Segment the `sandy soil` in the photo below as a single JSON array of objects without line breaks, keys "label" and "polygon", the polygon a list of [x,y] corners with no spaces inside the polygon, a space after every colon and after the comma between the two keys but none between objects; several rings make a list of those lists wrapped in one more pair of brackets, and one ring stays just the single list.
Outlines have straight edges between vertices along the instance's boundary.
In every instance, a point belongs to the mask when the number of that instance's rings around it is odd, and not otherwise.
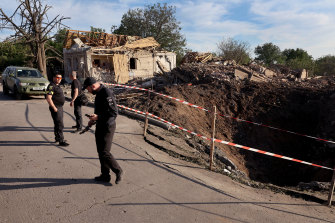
[{"label": "sandy soil", "polygon": [[[190,84],[173,85],[154,90],[212,110],[215,105],[218,113],[225,116],[234,117],[283,129],[326,139],[331,140],[335,134],[332,127],[334,118],[332,116],[335,80],[331,78],[312,79],[301,82],[291,82],[277,81],[262,83],[246,81],[218,80],[205,77]],[[225,117],[218,115],[216,125],[216,138],[263,150],[330,167],[335,165],[333,144],[252,124]],[[299,182],[322,181],[330,181],[332,172],[330,171],[243,150],[234,147],[222,145],[217,145],[216,160],[220,172],[227,166],[240,175],[255,181],[283,186],[296,186]],[[200,134],[210,137],[211,133],[211,114],[203,111],[157,95],[151,94],[151,100],[148,111],[173,123]],[[201,163],[208,163],[209,144],[180,131],[174,131],[188,144],[190,154],[198,154],[199,158],[186,158]],[[119,101],[119,103],[144,111],[146,108],[147,94],[140,97]],[[234,164],[228,165],[219,158],[225,157]],[[183,72],[196,72],[183,70]]]},{"label": "sandy soil", "polygon": [[[216,138],[313,163],[329,167],[335,166],[335,144],[313,139],[300,135],[304,134],[329,140],[333,140],[335,133],[333,126],[335,122],[334,103],[335,79],[331,77],[307,80],[298,82],[276,79],[269,82],[253,82],[248,80],[242,81],[229,78],[217,78],[217,75],[206,75],[210,73],[216,74],[217,70],[212,67],[199,68],[192,66],[180,66],[174,71],[189,78],[187,83],[181,82],[177,85],[167,85],[153,90],[190,102],[212,111],[215,105],[217,110],[216,133]],[[308,182],[331,182],[332,171],[264,155],[216,143],[214,171],[222,173],[246,184],[261,188],[269,188],[282,191],[311,200],[319,201],[319,197],[328,193],[327,186],[308,186]],[[180,103],[155,94],[151,94],[149,106],[147,106],[148,95],[142,91],[114,89],[119,104],[144,111],[148,108],[149,112],[182,127],[208,137],[211,137],[211,126],[212,114]],[[147,142],[159,149],[177,158],[196,163],[208,168],[209,164],[209,142],[176,129],[165,130],[151,126],[148,132]],[[235,118],[255,122],[298,133],[294,134],[236,120]],[[137,96],[124,99],[123,95],[137,94]],[[224,71],[230,76],[232,71],[228,70]],[[301,182],[306,182],[305,186],[301,187]]]}]

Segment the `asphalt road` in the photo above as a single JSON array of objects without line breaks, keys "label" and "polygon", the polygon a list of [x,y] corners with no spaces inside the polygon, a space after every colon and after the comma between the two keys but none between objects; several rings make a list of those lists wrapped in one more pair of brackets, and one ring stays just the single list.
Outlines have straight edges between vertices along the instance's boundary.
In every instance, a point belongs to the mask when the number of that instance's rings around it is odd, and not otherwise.
[{"label": "asphalt road", "polygon": [[[112,152],[126,173],[120,184],[114,185],[114,175],[110,184],[101,184],[94,182],[93,177],[99,175],[99,167],[93,131],[81,135],[71,133],[71,127],[74,123],[73,109],[66,103],[64,107],[65,139],[70,143],[70,147],[60,147],[54,143],[53,126],[47,103],[42,96],[18,101],[9,96],[4,96],[0,91],[0,222],[76,222],[80,223],[103,222],[174,222],[330,222],[335,222],[334,207],[329,208],[321,204],[306,201],[266,190],[252,188],[233,181],[228,177],[173,158],[149,145],[143,140],[141,127],[137,121],[120,115],[117,119],[117,127]],[[92,113],[94,108],[84,107],[83,113]]]}]

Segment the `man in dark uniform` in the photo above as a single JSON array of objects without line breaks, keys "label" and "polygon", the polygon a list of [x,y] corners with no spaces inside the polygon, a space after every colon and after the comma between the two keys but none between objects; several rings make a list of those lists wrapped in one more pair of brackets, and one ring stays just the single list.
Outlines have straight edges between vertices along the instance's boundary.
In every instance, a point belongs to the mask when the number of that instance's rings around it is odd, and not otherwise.
[{"label": "man in dark uniform", "polygon": [[118,184],[121,180],[122,175],[123,171],[113,156],[110,152],[112,144],[113,137],[116,127],[116,118],[118,114],[117,107],[114,95],[112,91],[96,81],[93,77],[88,77],[84,82],[83,90],[87,89],[92,94],[96,95],[95,99],[94,108],[94,113],[89,116],[90,120],[88,124],[90,127],[96,121],[96,127],[95,136],[97,149],[101,166],[101,175],[95,178],[96,181],[109,182],[111,179],[110,173],[110,169],[116,174],[116,178],[115,183]]},{"label": "man in dark uniform", "polygon": [[54,123],[54,127],[55,141],[59,142],[59,146],[68,146],[69,144],[65,142],[63,134],[64,125],[63,122],[63,106],[65,101],[65,97],[61,88],[60,85],[59,85],[62,79],[62,75],[58,73],[53,76],[53,82],[52,82],[48,85],[47,90],[46,99],[49,105],[49,109]]},{"label": "man in dark uniform", "polygon": [[70,105],[71,107],[74,106],[74,113],[76,120],[76,125],[74,126],[71,127],[77,129],[72,133],[80,132],[82,128],[82,116],[81,107],[82,105],[78,97],[82,92],[82,87],[80,82],[77,78],[77,72],[75,71],[73,71],[70,76],[71,81],[72,79],[71,88],[71,95],[72,101],[71,99]]}]

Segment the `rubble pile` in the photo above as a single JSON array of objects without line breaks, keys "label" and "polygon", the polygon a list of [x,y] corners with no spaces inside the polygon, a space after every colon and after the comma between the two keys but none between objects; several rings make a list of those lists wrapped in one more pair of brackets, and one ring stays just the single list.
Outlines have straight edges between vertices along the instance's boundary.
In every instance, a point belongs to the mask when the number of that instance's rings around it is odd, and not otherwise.
[{"label": "rubble pile", "polygon": [[109,69],[97,67],[93,67],[92,69],[91,67],[91,72],[90,72],[92,77],[93,77],[98,81],[100,81],[106,83],[115,83],[115,73]]},{"label": "rubble pile", "polygon": [[181,64],[186,63],[205,63],[205,62],[213,60],[213,55],[210,53],[204,53],[192,52],[188,52],[183,58],[181,62]]},{"label": "rubble pile", "polygon": [[[238,65],[231,61],[227,62],[185,63],[174,69],[170,74],[170,78],[163,87],[156,88],[155,82],[147,80],[143,82],[139,80],[133,84],[142,85],[146,83],[148,88],[152,88],[156,91],[178,98],[211,110],[215,104],[218,113],[287,130],[331,140],[335,137],[335,131],[333,127],[335,118],[331,111],[335,110],[334,98],[335,86],[335,77],[302,78],[288,69],[283,74],[276,71],[267,71],[257,64],[251,64],[247,66]],[[334,157],[335,153],[332,145],[297,135],[290,134],[259,126],[237,121],[233,119],[218,117],[216,125],[216,138],[259,149],[330,167],[335,165]],[[253,180],[281,185],[296,185],[300,182],[321,181],[329,181],[332,173],[326,170],[270,157],[220,144],[216,146],[216,162],[220,163],[224,156],[233,163],[229,168],[239,170]],[[211,125],[211,115],[207,113],[151,93],[149,112],[191,131],[210,137]],[[143,94],[136,97],[130,97],[121,101],[124,105],[144,111],[146,110],[147,94]],[[186,135],[180,131],[181,136],[201,154],[208,153],[208,147],[204,147],[200,140]],[[236,70],[247,74],[245,78]],[[257,82],[251,77],[257,77]]]},{"label": "rubble pile", "polygon": [[259,65],[255,63],[252,63],[248,65],[240,65],[235,63],[235,61],[216,61],[218,62],[204,63],[183,63],[178,67],[171,71],[171,75],[183,82],[187,83],[190,82],[196,82],[200,83],[209,79],[228,80],[230,81],[235,80],[248,80],[258,82],[289,81],[296,81],[300,82],[307,79],[307,74],[306,70],[296,71],[288,69],[284,69],[284,67],[279,67],[279,66],[272,70]]},{"label": "rubble pile", "polygon": [[229,66],[226,66],[222,64],[214,64],[192,63],[185,63],[180,66],[176,68],[171,71],[171,75],[185,83],[197,83],[206,82],[206,79],[214,79],[227,80],[231,80],[235,78],[234,73],[234,68]]},{"label": "rubble pile", "polygon": [[188,52],[181,61],[181,65],[172,70],[170,73],[164,72],[165,76],[169,76],[175,81],[176,79],[178,83],[184,82],[185,83],[196,82],[200,83],[209,79],[228,80],[248,80],[258,82],[285,81],[297,81],[299,82],[308,78],[308,73],[305,69],[301,70],[293,70],[281,65],[274,65],[270,68],[267,68],[255,62],[253,62],[247,65],[239,65],[233,60],[223,60],[222,58],[214,56],[210,53]]},{"label": "rubble pile", "polygon": [[[195,57],[195,54],[188,59],[189,63],[185,62],[173,70],[148,79],[136,78],[131,80],[127,84],[146,88],[184,100],[210,110],[216,105],[217,113],[225,116],[217,116],[216,129],[216,138],[223,140],[325,166],[332,168],[335,164],[335,150],[332,144],[301,136],[308,135],[335,141],[335,114],[331,111],[335,111],[335,77],[307,77],[307,71],[296,71],[280,66],[276,66],[268,69],[255,63],[247,65],[239,65],[232,61],[221,61],[214,57],[206,62],[193,62],[205,60],[209,56]],[[296,185],[300,182],[323,181],[328,182],[332,175],[330,171],[256,153],[217,143],[215,153],[216,171],[242,175],[252,180],[279,185]],[[136,109],[149,112],[182,127],[207,137],[211,136],[212,115],[206,112],[160,96],[156,94],[150,94],[150,101],[148,105],[148,92],[118,87],[113,89],[118,103]],[[200,138],[192,136],[187,133],[176,130],[172,132],[184,140],[189,147],[185,147],[181,156],[185,159],[207,165],[209,161],[209,144]],[[235,117],[241,119],[299,133],[295,135],[246,122],[237,121]],[[187,149],[193,157],[185,157]],[[105,82],[110,82],[107,77],[99,79]],[[159,141],[165,137],[158,135]],[[180,147],[175,148],[174,155]]]}]

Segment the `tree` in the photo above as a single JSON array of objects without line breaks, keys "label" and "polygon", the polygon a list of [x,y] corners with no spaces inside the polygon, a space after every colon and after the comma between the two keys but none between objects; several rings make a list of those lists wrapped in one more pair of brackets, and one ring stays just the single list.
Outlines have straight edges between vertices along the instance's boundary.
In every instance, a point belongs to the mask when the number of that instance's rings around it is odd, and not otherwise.
[{"label": "tree", "polygon": [[91,31],[90,29],[91,32],[96,32],[105,33],[105,29],[101,28],[97,28],[92,26],[90,26]]},{"label": "tree", "polygon": [[226,38],[228,39],[223,38],[223,40],[217,44],[219,50],[218,54],[224,58],[222,59],[229,60],[234,60],[238,63],[241,64],[245,64],[249,62],[250,60],[250,44],[246,42],[235,40],[232,38]]},{"label": "tree", "polygon": [[55,28],[63,26],[62,21],[69,18],[57,16],[50,20],[47,15],[47,13],[51,6],[45,5],[42,4],[42,0],[18,0],[19,4],[13,14],[9,16],[0,8],[0,28],[14,30],[15,33],[8,38],[27,44],[30,48],[35,58],[35,62],[39,70],[46,76],[46,61],[47,59],[45,54],[46,48],[45,46],[46,42],[54,37],[54,35],[50,35]]},{"label": "tree", "polygon": [[314,62],[312,56],[309,55],[305,50],[298,48],[296,49],[285,49],[282,53],[285,58],[286,58],[285,65],[293,69],[297,69],[301,70],[304,69],[308,70],[310,74],[312,74],[314,70]]},{"label": "tree", "polygon": [[63,65],[64,61],[63,56],[63,45],[66,37],[67,29],[65,28],[61,28],[63,29],[59,29],[53,38],[47,41],[45,46],[46,50],[45,51],[47,63],[47,67],[49,71],[55,71],[55,72],[64,70],[63,69]]},{"label": "tree", "polygon": [[125,14],[122,17],[121,23],[119,27],[114,26],[113,25],[111,29],[112,33],[125,35],[147,37],[154,37],[157,42],[160,43],[162,49],[169,51],[177,52],[177,57],[183,55],[185,50],[186,42],[185,38],[181,35],[180,30],[181,32],[180,22],[177,21],[175,17],[176,9],[174,6],[167,6],[166,3],[162,5],[159,3],[155,4],[146,6],[146,8],[142,9],[139,8],[130,10]]},{"label": "tree", "polygon": [[271,43],[266,43],[261,46],[257,46],[254,51],[255,55],[257,56],[255,59],[262,62],[267,66],[269,66],[273,64],[284,64],[285,59],[281,52],[280,48],[277,46]]},{"label": "tree", "polygon": [[30,53],[29,49],[26,45],[13,43],[6,41],[8,42],[0,42],[0,71],[4,70],[7,66],[12,65],[19,66],[23,66],[27,64],[29,60],[29,56],[28,56]]},{"label": "tree", "polygon": [[327,55],[320,58],[315,61],[315,73],[319,75],[327,76],[331,75],[335,75],[335,56],[331,55]]},{"label": "tree", "polygon": [[58,30],[57,32],[52,39],[49,39],[46,43],[46,50],[47,60],[50,59],[55,59],[63,63],[63,56],[62,54],[64,41],[65,41],[67,29],[65,28]]}]

